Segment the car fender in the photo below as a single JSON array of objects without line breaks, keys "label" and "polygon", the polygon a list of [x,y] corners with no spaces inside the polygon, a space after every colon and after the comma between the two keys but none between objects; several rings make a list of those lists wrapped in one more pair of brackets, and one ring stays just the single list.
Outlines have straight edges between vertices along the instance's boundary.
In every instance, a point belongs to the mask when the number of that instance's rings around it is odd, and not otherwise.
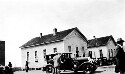
[{"label": "car fender", "polygon": [[93,70],[94,72],[97,68],[98,67],[94,64],[90,62],[85,62],[85,63],[81,65],[84,66],[85,64],[89,64],[93,65]]},{"label": "car fender", "polygon": [[96,70],[97,69],[95,65],[90,62],[84,62],[80,64],[75,70],[82,70],[82,67],[86,64],[90,64],[94,66],[94,70]]}]

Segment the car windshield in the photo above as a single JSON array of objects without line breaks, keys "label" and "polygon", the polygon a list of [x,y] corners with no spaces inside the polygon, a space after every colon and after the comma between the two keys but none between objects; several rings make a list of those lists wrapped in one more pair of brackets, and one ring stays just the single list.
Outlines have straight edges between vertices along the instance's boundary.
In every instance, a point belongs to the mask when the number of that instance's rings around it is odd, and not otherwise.
[{"label": "car windshield", "polygon": [[60,56],[63,58],[71,58],[71,54],[69,53],[64,53]]},{"label": "car windshield", "polygon": [[46,55],[46,60],[54,59],[52,58],[57,54],[49,54],[51,55]]},{"label": "car windshield", "polygon": [[[71,53],[62,53],[61,58],[71,58]],[[53,58],[54,56],[58,54],[59,53],[55,54],[46,55],[46,60],[54,59]]]}]

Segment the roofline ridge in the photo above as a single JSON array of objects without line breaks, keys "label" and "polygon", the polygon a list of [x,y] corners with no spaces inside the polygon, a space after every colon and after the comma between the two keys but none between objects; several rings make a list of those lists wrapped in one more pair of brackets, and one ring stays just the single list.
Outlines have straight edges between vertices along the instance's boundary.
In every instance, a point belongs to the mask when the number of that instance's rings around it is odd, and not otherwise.
[{"label": "roofline ridge", "polygon": [[[78,27],[73,27],[75,28],[72,28],[60,31],[57,31],[57,33],[63,32],[69,30],[77,28]],[[53,35],[53,33],[51,33],[49,34],[44,35],[41,37],[49,35]]]},{"label": "roofline ridge", "polygon": [[71,28],[69,29],[68,29],[62,31],[58,31],[61,32],[74,29],[76,28]]},{"label": "roofline ridge", "polygon": [[[34,39],[39,39],[41,38],[38,36],[36,37],[35,37],[31,39],[21,46],[18,48],[25,48],[27,46],[27,47],[30,46],[34,46],[34,44],[32,44],[28,45],[27,43],[31,43],[29,42],[36,40]],[[74,30],[78,30],[78,31],[80,30],[76,27],[72,27],[74,28],[71,28],[57,32],[58,33],[59,33],[63,32],[68,31],[68,34],[72,32]],[[43,37],[44,39],[44,37],[53,35],[53,33],[49,33],[51,34],[47,34],[40,37],[42,38]],[[59,40],[60,39],[56,40],[50,42],[46,42],[48,43],[57,42],[57,41],[61,41],[66,37],[62,38],[63,39]],[[35,44],[35,46],[38,45],[39,45],[39,44]],[[40,44],[44,44],[45,43],[40,43]],[[66,34],[66,36],[67,36],[67,35]]]},{"label": "roofline ridge", "polygon": [[[114,37],[111,35],[109,35],[107,36],[95,38],[98,39],[108,37]],[[95,39],[91,39],[89,40],[93,40]]]}]

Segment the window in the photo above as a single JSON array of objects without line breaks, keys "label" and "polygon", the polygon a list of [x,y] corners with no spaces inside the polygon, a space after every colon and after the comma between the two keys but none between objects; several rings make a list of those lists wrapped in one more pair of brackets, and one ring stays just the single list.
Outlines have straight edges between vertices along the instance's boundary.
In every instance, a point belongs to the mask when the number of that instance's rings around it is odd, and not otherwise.
[{"label": "window", "polygon": [[68,46],[68,49],[70,53],[71,51],[71,46]]},{"label": "window", "polygon": [[76,51],[78,51],[78,47],[76,47]]},{"label": "window", "polygon": [[79,54],[78,47],[76,47],[76,57],[79,57]]},{"label": "window", "polygon": [[44,49],[43,52],[44,60],[46,60],[46,49]]},{"label": "window", "polygon": [[110,50],[110,48],[108,52],[109,54],[109,59],[111,55]]},{"label": "window", "polygon": [[84,47],[82,47],[82,51],[84,51]]},{"label": "window", "polygon": [[113,57],[113,49],[111,49],[111,55],[112,53],[111,57]]},{"label": "window", "polygon": [[35,50],[35,62],[38,62],[37,50],[36,52]]},{"label": "window", "polygon": [[100,51],[99,49],[100,54],[100,58],[103,58],[102,48]]},{"label": "window", "polygon": [[82,47],[83,55],[84,58],[85,56],[85,52],[84,47]]},{"label": "window", "polygon": [[83,57],[85,57],[85,51],[83,54]]},{"label": "window", "polygon": [[57,48],[54,48],[54,53],[58,52],[57,51]]},{"label": "window", "polygon": [[116,49],[114,49],[113,54],[114,52],[114,56],[112,57],[114,57],[116,53]]},{"label": "window", "polygon": [[92,58],[92,51],[89,51],[89,57]]},{"label": "window", "polygon": [[27,52],[27,61],[29,61],[29,52]]}]

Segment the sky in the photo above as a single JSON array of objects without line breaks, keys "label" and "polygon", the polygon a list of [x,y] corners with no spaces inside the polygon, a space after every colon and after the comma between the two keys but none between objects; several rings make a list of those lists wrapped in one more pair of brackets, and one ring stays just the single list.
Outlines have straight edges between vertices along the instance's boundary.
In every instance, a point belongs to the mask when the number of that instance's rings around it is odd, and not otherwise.
[{"label": "sky", "polygon": [[121,38],[125,40],[125,0],[0,0],[0,40],[1,40],[6,42],[5,46],[6,66],[10,60],[14,66],[21,66],[21,50],[19,47],[31,39],[35,37],[39,37],[41,32],[44,36],[45,35],[52,33],[53,33],[53,28],[57,28],[57,31],[61,31],[76,27],[85,35],[88,40],[93,38],[93,36],[96,36],[97,38],[112,35],[116,41],[118,39],[116,38]]}]

